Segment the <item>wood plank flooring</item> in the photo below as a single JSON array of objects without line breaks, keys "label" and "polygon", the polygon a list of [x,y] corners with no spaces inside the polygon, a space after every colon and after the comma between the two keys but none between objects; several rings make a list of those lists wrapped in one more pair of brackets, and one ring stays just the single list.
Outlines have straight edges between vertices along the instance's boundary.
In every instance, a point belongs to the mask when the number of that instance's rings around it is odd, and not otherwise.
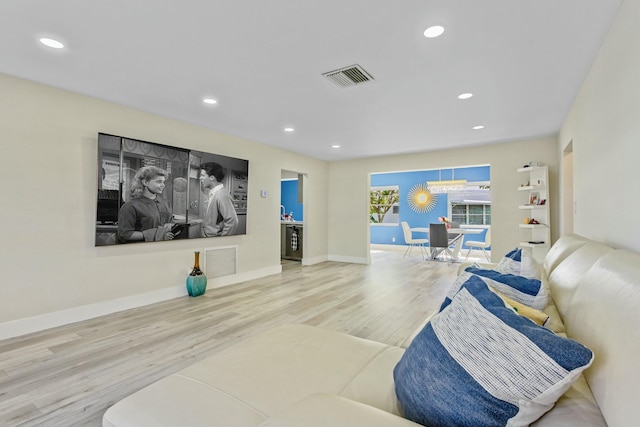
[{"label": "wood plank flooring", "polygon": [[184,297],[16,338],[0,341],[0,426],[100,426],[103,413],[110,405],[151,383],[236,343],[246,337],[285,323],[305,323],[399,346],[438,306],[455,278],[457,265],[424,261],[418,256],[402,257],[402,252],[373,251],[370,266],[332,262],[309,266],[283,261],[283,273],[221,288],[209,289],[204,296],[196,298]]}]

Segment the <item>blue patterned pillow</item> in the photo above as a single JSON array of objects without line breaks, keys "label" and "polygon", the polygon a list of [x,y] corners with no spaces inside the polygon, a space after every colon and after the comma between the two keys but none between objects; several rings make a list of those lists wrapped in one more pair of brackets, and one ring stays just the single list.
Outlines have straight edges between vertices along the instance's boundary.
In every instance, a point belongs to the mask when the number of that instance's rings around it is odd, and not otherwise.
[{"label": "blue patterned pillow", "polygon": [[477,277],[472,277],[462,287],[447,307],[435,316],[415,338],[394,369],[395,388],[403,416],[426,426],[474,427],[511,426],[527,426],[553,407],[556,401],[593,361],[593,354],[589,349],[575,341],[561,337],[515,313]]},{"label": "blue patterned pillow", "polygon": [[494,269],[502,273],[522,276],[527,278],[540,279],[541,275],[540,267],[530,253],[516,247],[515,249],[507,253],[500,261]]},{"label": "blue patterned pillow", "polygon": [[489,270],[473,267],[468,267],[457,277],[455,282],[449,290],[441,307],[441,311],[451,300],[465,282],[472,276],[478,276],[488,285],[500,293],[516,301],[538,310],[542,310],[546,307],[548,300],[547,292],[539,279],[529,279],[524,277],[511,274],[504,274],[494,270]]},{"label": "blue patterned pillow", "polygon": [[515,249],[507,253],[500,261],[496,267],[496,271],[509,274],[514,274],[519,275],[521,268],[521,262],[522,250],[516,247]]}]

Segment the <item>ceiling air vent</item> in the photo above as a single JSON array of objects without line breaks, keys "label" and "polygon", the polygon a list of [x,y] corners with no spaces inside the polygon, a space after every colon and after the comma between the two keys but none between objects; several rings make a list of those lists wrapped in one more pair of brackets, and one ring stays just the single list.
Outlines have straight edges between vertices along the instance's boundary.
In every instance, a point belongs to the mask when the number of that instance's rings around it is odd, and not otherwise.
[{"label": "ceiling air vent", "polygon": [[358,85],[373,80],[373,77],[357,64],[347,67],[321,74],[340,87],[346,87]]}]

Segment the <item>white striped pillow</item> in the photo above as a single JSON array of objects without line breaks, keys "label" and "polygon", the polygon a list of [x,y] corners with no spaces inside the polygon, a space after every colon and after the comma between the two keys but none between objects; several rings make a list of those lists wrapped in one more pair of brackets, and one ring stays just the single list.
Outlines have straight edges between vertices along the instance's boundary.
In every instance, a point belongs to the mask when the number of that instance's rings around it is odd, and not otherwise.
[{"label": "white striped pillow", "polygon": [[593,352],[576,341],[561,337],[515,313],[475,275],[466,282],[447,307],[434,317],[416,337],[410,345],[394,370],[396,392],[404,417],[424,425],[469,426],[527,426],[553,407],[556,401],[593,361]]}]

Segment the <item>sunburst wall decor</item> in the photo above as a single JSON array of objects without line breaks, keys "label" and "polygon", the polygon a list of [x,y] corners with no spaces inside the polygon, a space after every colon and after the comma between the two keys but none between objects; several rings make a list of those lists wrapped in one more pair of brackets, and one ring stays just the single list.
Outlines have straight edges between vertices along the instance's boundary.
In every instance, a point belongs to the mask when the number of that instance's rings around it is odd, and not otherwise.
[{"label": "sunburst wall decor", "polygon": [[411,209],[419,213],[425,213],[431,211],[435,206],[437,202],[437,195],[430,192],[427,183],[415,184],[409,191],[407,196],[408,200],[408,203]]}]

